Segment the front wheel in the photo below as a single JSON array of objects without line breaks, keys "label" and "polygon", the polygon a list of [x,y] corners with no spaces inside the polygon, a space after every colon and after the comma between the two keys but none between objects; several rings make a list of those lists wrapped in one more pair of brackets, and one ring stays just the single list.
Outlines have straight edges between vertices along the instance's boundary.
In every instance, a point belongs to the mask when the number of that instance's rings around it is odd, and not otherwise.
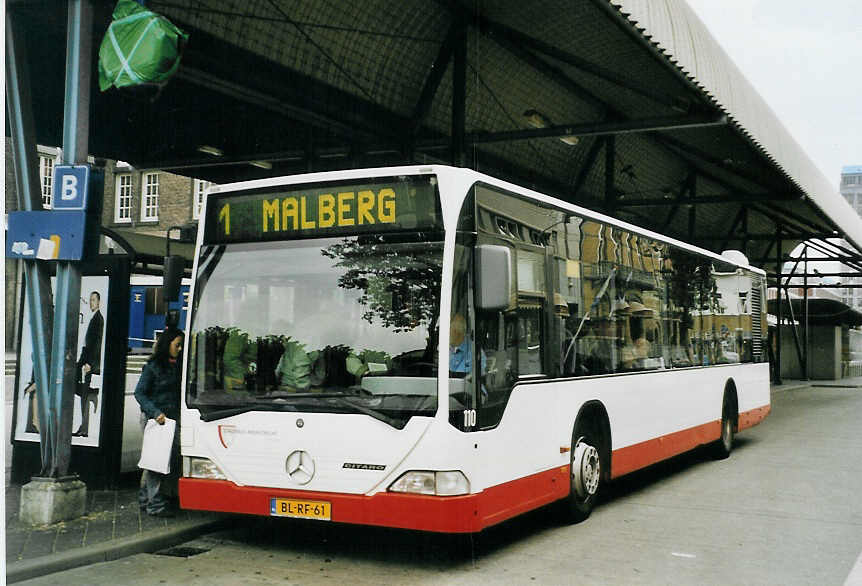
[{"label": "front wheel", "polygon": [[573,443],[570,472],[570,493],[565,503],[566,515],[569,521],[574,523],[582,521],[589,517],[595,505],[602,482],[602,461],[600,453],[602,447],[598,435],[582,433],[579,428]]}]

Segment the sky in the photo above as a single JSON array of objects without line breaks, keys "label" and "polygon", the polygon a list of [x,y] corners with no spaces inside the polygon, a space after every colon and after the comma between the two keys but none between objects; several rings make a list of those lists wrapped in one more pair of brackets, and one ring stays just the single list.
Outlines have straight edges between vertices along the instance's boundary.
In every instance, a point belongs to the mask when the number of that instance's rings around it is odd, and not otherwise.
[{"label": "sky", "polygon": [[837,191],[842,165],[862,165],[862,0],[686,0],[737,66],[778,116],[787,129]]}]

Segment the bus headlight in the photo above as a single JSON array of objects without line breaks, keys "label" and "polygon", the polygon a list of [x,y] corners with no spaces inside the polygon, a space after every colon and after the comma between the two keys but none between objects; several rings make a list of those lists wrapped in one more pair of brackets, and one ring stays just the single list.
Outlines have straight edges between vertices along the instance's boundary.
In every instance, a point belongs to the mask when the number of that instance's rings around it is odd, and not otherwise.
[{"label": "bus headlight", "polygon": [[396,480],[389,488],[389,492],[396,492],[442,496],[451,496],[469,494],[469,482],[464,474],[460,471],[408,471]]},{"label": "bus headlight", "polygon": [[189,457],[183,457],[183,476],[191,478],[213,479],[226,480],[226,477],[216,464],[209,459],[196,457]]}]

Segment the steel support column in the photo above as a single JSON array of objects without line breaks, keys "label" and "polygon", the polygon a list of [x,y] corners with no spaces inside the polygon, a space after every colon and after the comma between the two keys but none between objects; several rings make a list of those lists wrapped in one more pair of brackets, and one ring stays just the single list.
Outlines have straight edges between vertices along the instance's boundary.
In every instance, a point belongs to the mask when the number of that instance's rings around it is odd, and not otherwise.
[{"label": "steel support column", "polygon": [[[790,316],[789,324],[791,332],[793,335],[798,361],[803,373],[805,369],[805,353],[802,347],[798,330],[798,324],[790,297],[789,287],[792,276],[788,276],[784,285],[779,277],[778,279],[779,289],[784,289],[787,300],[788,309]],[[797,261],[790,273],[792,275],[798,266],[799,262]]]},{"label": "steel support column", "polygon": [[605,162],[604,166],[605,178],[605,211],[610,215],[615,215],[617,206],[617,196],[615,182],[616,144],[616,140],[615,136],[611,135],[605,139]]},{"label": "steel support column", "polygon": [[806,243],[803,250],[804,263],[803,292],[803,354],[804,358],[803,367],[803,374],[804,380],[809,380],[809,329],[808,316],[809,318],[808,305],[808,244]]},{"label": "steel support column", "polygon": [[[42,209],[41,192],[38,174],[37,150],[33,120],[31,90],[23,37],[14,20],[13,11],[7,9],[5,27],[5,47],[7,112],[11,133],[16,182],[18,208],[27,212]],[[49,439],[48,424],[50,348],[52,343],[53,319],[53,304],[48,267],[45,263],[33,261],[22,261],[24,266],[27,304],[32,338],[33,373],[20,373],[20,377],[32,374],[36,384],[41,456],[43,476],[47,465],[53,458],[52,443]]]},{"label": "steel support column", "polygon": [[[782,285],[780,277],[776,282],[777,304],[776,302],[777,320],[777,324],[775,336],[775,361],[773,377],[773,382],[778,385],[782,384],[781,377],[781,342],[782,308],[781,304],[782,298]],[[780,274],[782,271],[782,240],[781,235],[782,229],[781,225],[777,225],[775,234],[776,238],[775,242],[776,246],[776,273]]]},{"label": "steel support column", "polygon": [[673,221],[681,205],[683,200],[687,197],[691,199],[695,197],[697,174],[692,170],[690,170],[677,196],[672,204],[673,206],[666,217],[661,229],[659,233],[666,233]]},{"label": "steel support column", "polygon": [[455,24],[458,28],[454,44],[452,76],[453,95],[452,99],[451,156],[452,165],[462,167],[466,165],[466,79],[467,57],[467,24],[462,22]]},{"label": "steel support column", "polygon": [[[55,455],[48,472],[51,477],[58,478],[68,475],[71,451],[72,418],[75,386],[78,316],[80,304],[81,270],[78,262],[60,261],[57,266],[55,315],[52,342],[50,379],[50,402],[51,418],[55,435]],[[92,44],[92,0],[70,0],[68,5],[65,96],[63,132],[63,164],[70,165],[86,163],[88,150]]]},{"label": "steel support column", "polygon": [[605,141],[604,136],[595,138],[579,171],[572,188],[572,197],[573,201],[577,201],[578,196],[585,183],[590,171],[592,168]]}]

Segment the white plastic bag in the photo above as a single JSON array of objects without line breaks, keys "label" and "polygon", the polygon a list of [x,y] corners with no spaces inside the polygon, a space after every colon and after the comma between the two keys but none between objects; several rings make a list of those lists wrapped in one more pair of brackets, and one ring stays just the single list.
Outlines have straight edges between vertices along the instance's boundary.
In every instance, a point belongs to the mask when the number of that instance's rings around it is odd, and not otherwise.
[{"label": "white plastic bag", "polygon": [[144,432],[140,460],[138,464],[138,468],[149,470],[167,475],[170,471],[170,463],[173,441],[176,428],[176,421],[166,417],[164,425],[159,424],[153,419],[148,419]]}]

